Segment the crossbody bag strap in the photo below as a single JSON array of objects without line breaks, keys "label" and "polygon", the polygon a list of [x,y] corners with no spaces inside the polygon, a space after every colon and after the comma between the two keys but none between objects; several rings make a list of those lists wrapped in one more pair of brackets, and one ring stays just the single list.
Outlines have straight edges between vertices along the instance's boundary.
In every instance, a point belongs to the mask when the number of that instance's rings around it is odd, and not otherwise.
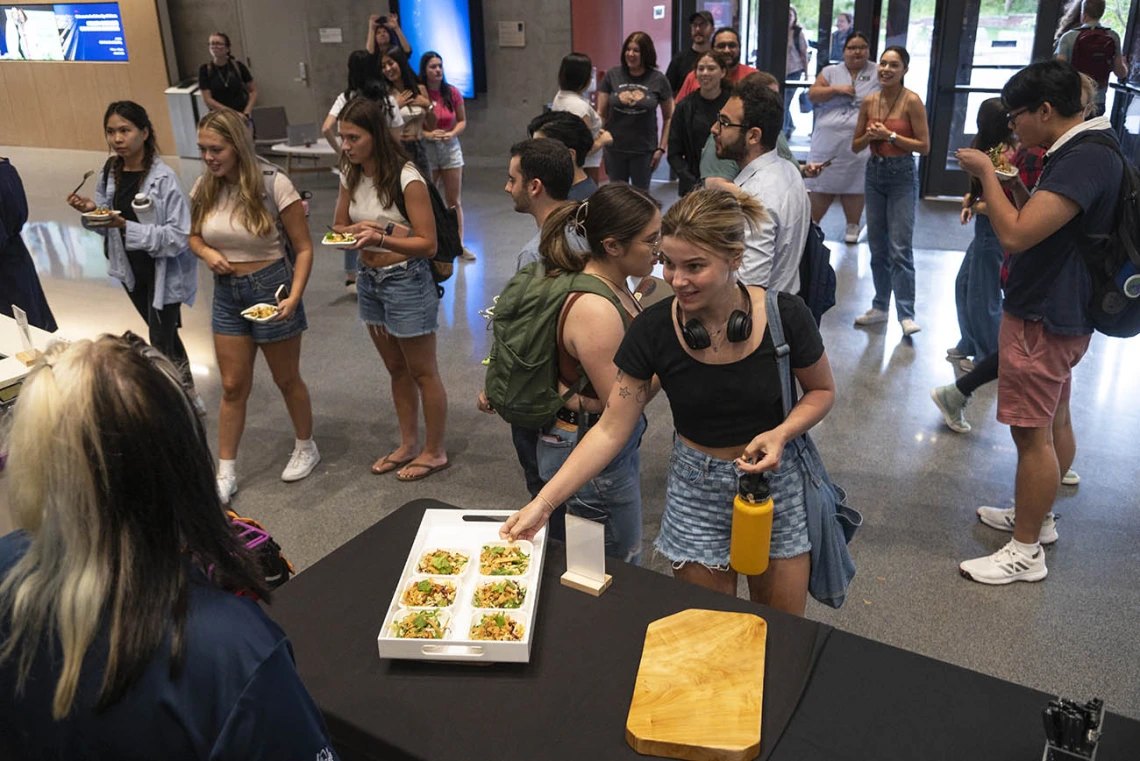
[{"label": "crossbody bag strap", "polygon": [[778,305],[778,291],[771,289],[766,292],[766,307],[768,326],[775,349],[775,353],[781,381],[781,393],[784,416],[785,420],[790,414],[794,401],[794,395],[790,362],[790,348],[786,342]]}]

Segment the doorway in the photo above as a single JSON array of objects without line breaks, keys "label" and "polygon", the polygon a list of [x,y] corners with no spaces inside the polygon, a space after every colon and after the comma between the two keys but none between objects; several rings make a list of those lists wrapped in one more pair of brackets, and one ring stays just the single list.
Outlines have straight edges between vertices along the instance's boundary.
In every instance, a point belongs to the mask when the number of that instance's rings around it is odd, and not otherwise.
[{"label": "doorway", "polygon": [[306,0],[242,0],[238,4],[247,61],[259,91],[259,106],[284,106],[289,124],[307,123],[319,120],[311,86],[306,17]]}]

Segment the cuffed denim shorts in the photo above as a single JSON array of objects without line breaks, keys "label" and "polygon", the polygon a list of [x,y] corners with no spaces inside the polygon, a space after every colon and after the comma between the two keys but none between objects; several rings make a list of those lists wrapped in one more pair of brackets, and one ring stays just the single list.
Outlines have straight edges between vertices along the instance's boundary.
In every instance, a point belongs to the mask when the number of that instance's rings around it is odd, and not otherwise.
[{"label": "cuffed denim shorts", "polygon": [[[659,533],[654,545],[657,551],[674,563],[697,562],[712,568],[729,569],[733,504],[738,488],[739,472],[733,462],[714,458],[688,446],[676,436],[667,477],[666,502]],[[770,558],[788,559],[810,551],[804,495],[804,484],[799,458],[787,449],[778,470],[766,473],[774,505]]]},{"label": "cuffed denim shorts", "polygon": [[450,169],[464,167],[464,160],[459,138],[452,138],[443,142],[426,139],[422,141],[426,156],[427,164],[431,170]]},{"label": "cuffed denim shorts", "polygon": [[214,294],[212,313],[212,329],[215,334],[230,336],[251,336],[256,344],[272,343],[293,338],[308,329],[303,303],[299,303],[297,309],[289,319],[258,323],[243,318],[241,312],[258,303],[275,303],[275,293],[280,285],[292,286],[293,268],[284,258],[248,275],[215,275]]},{"label": "cuffed denim shorts", "polygon": [[439,298],[431,273],[428,259],[416,257],[396,265],[383,268],[373,268],[361,264],[357,278],[357,288],[360,319],[367,325],[381,327],[394,338],[411,338],[436,332],[438,328]]}]

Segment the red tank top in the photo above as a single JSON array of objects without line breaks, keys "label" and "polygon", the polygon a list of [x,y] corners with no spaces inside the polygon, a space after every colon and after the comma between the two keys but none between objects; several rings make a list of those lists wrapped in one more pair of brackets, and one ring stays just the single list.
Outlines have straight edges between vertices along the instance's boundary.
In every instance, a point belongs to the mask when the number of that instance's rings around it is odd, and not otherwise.
[{"label": "red tank top", "polygon": [[[876,155],[887,157],[892,156],[901,156],[910,155],[911,151],[899,147],[887,141],[877,141],[870,143],[871,151]],[[901,137],[914,138],[914,133],[909,118],[889,118],[882,123],[886,128]]]}]

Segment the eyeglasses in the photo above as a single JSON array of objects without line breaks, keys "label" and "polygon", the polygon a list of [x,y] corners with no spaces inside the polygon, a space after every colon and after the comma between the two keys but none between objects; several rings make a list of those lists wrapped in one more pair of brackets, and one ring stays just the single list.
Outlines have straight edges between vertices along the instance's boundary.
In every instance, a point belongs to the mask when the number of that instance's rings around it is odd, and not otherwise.
[{"label": "eyeglasses", "polygon": [[739,123],[731,123],[727,117],[722,114],[718,114],[715,124],[719,126],[722,130],[728,128],[738,128],[742,129],[746,128],[746,125]]},{"label": "eyeglasses", "polygon": [[642,242],[649,246],[650,246],[652,255],[656,257],[659,255],[662,238],[662,234],[660,232],[650,238],[643,239]]},{"label": "eyeglasses", "polygon": [[1007,122],[1010,123],[1014,123],[1019,116],[1030,109],[1027,107],[1022,107],[1009,112],[1006,114]]}]

